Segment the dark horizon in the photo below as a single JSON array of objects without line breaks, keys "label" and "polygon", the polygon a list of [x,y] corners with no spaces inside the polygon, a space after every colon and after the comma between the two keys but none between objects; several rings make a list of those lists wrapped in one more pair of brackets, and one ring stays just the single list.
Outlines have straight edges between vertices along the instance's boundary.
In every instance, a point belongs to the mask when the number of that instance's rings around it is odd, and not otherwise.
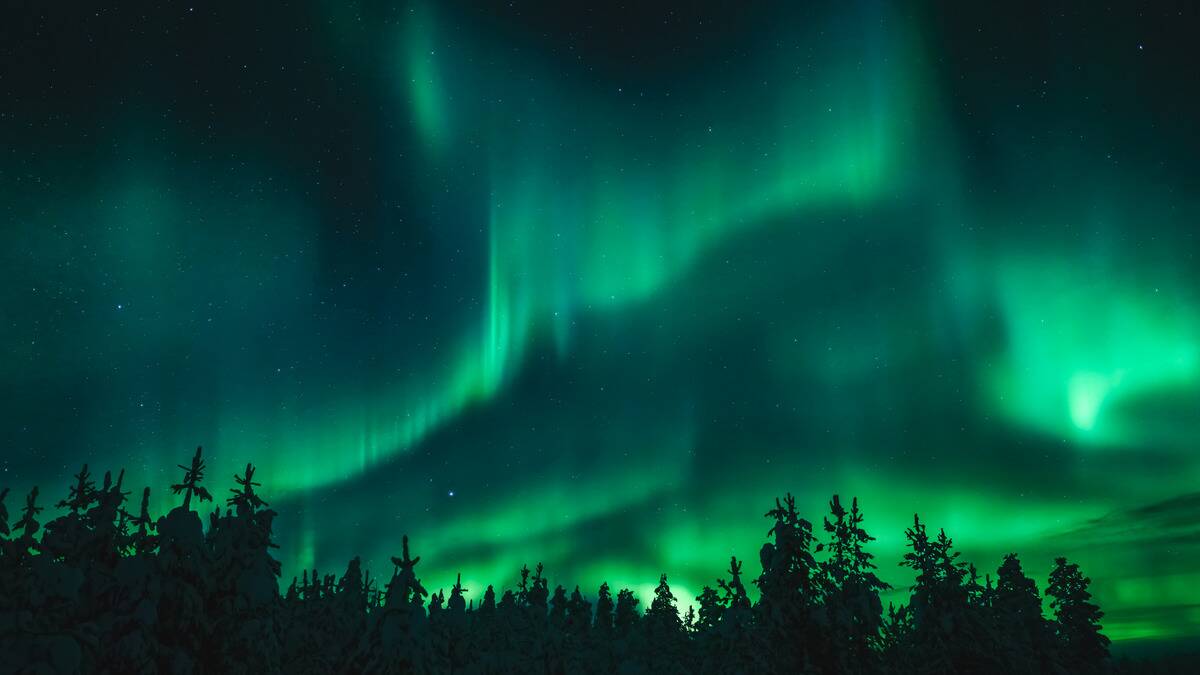
[{"label": "dark horizon", "polygon": [[390,575],[372,575],[355,556],[341,575],[301,570],[280,594],[278,582],[288,574],[273,556],[275,511],[265,499],[262,478],[249,462],[223,501],[207,485],[208,466],[199,447],[169,489],[181,503],[159,518],[150,510],[151,488],[145,488],[134,508],[122,472],[95,476],[83,465],[52,518],[32,488],[12,525],[0,491],[0,625],[0,651],[15,672],[186,673],[545,673],[820,673],[824,675],[994,673],[1085,675],[1175,672],[1196,655],[1113,661],[1088,576],[1077,565],[1058,556],[1041,595],[1016,554],[1006,555],[994,576],[963,560],[944,529],[932,530],[915,515],[905,533],[906,551],[900,564],[916,575],[904,602],[884,605],[880,594],[890,588],[880,577],[859,500],[832,496],[818,526],[798,512],[794,496],[788,493],[763,515],[772,523],[759,553],[759,575],[731,555],[727,572],[693,599],[676,597],[664,572],[648,599],[602,582],[595,596],[552,584],[542,563],[521,566],[515,587],[487,585],[476,606],[458,573],[449,594],[424,587],[406,534]]}]

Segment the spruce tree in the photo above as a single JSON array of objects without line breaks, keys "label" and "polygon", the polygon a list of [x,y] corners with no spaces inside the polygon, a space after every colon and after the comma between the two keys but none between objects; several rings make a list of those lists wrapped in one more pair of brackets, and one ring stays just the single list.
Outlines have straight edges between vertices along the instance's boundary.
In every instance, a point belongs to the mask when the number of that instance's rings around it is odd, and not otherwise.
[{"label": "spruce tree", "polygon": [[650,626],[665,629],[672,632],[677,632],[681,626],[675,596],[671,593],[666,574],[661,574],[659,584],[654,591],[654,599],[646,612],[646,619]]},{"label": "spruce tree", "polygon": [[160,668],[165,671],[185,671],[205,667],[204,660],[210,656],[205,646],[211,639],[213,628],[205,611],[217,581],[212,574],[212,553],[205,536],[199,515],[190,508],[190,495],[195,494],[203,500],[211,501],[211,496],[199,483],[203,476],[203,465],[198,447],[190,468],[180,465],[185,471],[183,482],[172,486],[174,494],[185,493],[184,502],[159,518],[155,526],[158,539],[157,563],[160,570],[162,588],[157,607],[157,639],[160,644]]},{"label": "spruce tree", "polygon": [[994,638],[999,652],[998,656],[1003,669],[1013,672],[1052,672],[1052,637],[1051,628],[1042,613],[1042,602],[1034,581],[1024,574],[1019,559],[1014,552],[1005,556],[998,570],[995,589],[991,594],[990,611],[993,621]]},{"label": "spruce tree", "polygon": [[614,627],[614,605],[609,586],[605,581],[599,588],[594,621],[594,629],[598,634],[606,636],[611,633]]},{"label": "spruce tree", "polygon": [[655,673],[682,673],[686,671],[685,640],[675,598],[668,584],[666,574],[662,574],[654,593],[654,598],[644,617],[643,631],[645,642],[643,652],[645,656],[647,671]]},{"label": "spruce tree", "polygon": [[95,498],[95,488],[94,483],[90,478],[88,464],[84,463],[79,473],[75,475],[76,483],[69,488],[69,494],[68,498],[59,502],[56,506],[60,508],[67,508],[73,513],[85,511]]},{"label": "spruce tree", "polygon": [[566,671],[572,673],[588,672],[588,668],[595,665],[596,655],[591,642],[591,623],[592,619],[591,604],[582,594],[580,588],[576,586],[568,601],[566,613],[566,623],[564,627],[563,660]]},{"label": "spruce tree", "polygon": [[391,557],[394,567],[392,578],[386,587],[386,596],[374,626],[367,640],[367,652],[370,660],[359,669],[376,672],[404,672],[425,670],[427,655],[428,621],[422,600],[429,594],[415,574],[415,566],[420,562],[421,556],[411,557],[408,538],[406,534],[402,539],[402,557]]},{"label": "spruce tree", "polygon": [[[811,522],[801,517],[796,510],[794,497],[789,492],[782,501],[775,499],[775,507],[764,515],[774,521],[767,535],[771,539],[762,546],[759,554],[762,571],[755,583],[760,589],[760,598],[755,610],[760,633],[766,644],[772,668],[781,671],[798,671],[809,661],[808,648],[820,642],[813,616],[819,601],[816,579],[818,567],[813,554],[814,539]],[[742,600],[729,595],[730,589],[725,589],[731,610]]]},{"label": "spruce tree", "polygon": [[782,645],[770,643],[770,636],[764,640],[759,639],[761,634],[757,629],[755,618],[747,592],[741,579],[743,563],[730,556],[729,580],[717,579],[718,587],[723,591],[721,619],[717,630],[710,644],[717,657],[714,664],[720,672],[737,673],[754,673],[775,669],[770,663],[770,650]]},{"label": "spruce tree", "polygon": [[576,635],[583,635],[587,633],[592,619],[591,612],[591,603],[584,598],[579,587],[576,586],[570,597],[567,605],[565,630],[569,633]]},{"label": "spruce tree", "polygon": [[150,533],[154,528],[154,522],[151,518],[149,510],[150,487],[146,486],[143,492],[138,515],[130,518],[129,523],[136,528],[131,538],[134,555],[146,555],[157,548],[157,537]]},{"label": "spruce tree", "polygon": [[594,615],[587,645],[589,656],[588,660],[593,664],[595,672],[612,672],[618,667],[614,641],[615,637],[614,617],[615,613],[615,604],[608,582],[603,582],[599,587]]},{"label": "spruce tree", "polygon": [[967,573],[965,564],[958,561],[959,553],[953,549],[953,540],[941,529],[936,538],[930,538],[925,525],[914,514],[914,525],[905,532],[910,548],[900,565],[913,569],[917,573],[908,608],[912,625],[909,635],[913,661],[932,672],[987,672],[997,668],[992,658],[988,633],[983,617],[969,604],[969,594],[965,581]]},{"label": "spruce tree", "polygon": [[825,623],[828,632],[827,649],[821,650],[826,670],[852,673],[873,669],[874,652],[871,648],[878,639],[882,621],[882,605],[879,592],[889,588],[874,572],[873,555],[865,550],[866,543],[875,540],[862,527],[863,517],[855,497],[848,512],[836,494],[829,503],[832,519],[824,518],[823,525],[830,538],[827,544],[818,545],[818,550],[825,549],[829,558],[820,564]]},{"label": "spruce tree", "polygon": [[1050,605],[1055,615],[1055,629],[1063,647],[1064,662],[1069,672],[1077,673],[1099,672],[1107,666],[1109,655],[1108,648],[1110,641],[1102,632],[1100,621],[1104,614],[1097,605],[1091,602],[1092,596],[1088,589],[1091,580],[1083,575],[1077,564],[1069,563],[1065,557],[1057,557],[1046,590],[1047,595],[1052,598]]},{"label": "spruce tree", "polygon": [[707,633],[716,629],[719,624],[724,608],[720,595],[713,587],[705,585],[700,595],[696,597],[698,609],[695,627],[699,633]]},{"label": "spruce tree", "polygon": [[35,485],[27,496],[25,506],[22,511],[22,516],[14,526],[13,530],[21,530],[21,537],[17,540],[18,544],[17,550],[20,557],[28,553],[29,549],[37,547],[34,537],[40,528],[40,524],[36,516],[45,509],[36,505],[40,489]]},{"label": "spruce tree", "polygon": [[190,466],[178,465],[185,473],[182,482],[171,486],[174,494],[184,493],[184,501],[182,505],[184,509],[190,508],[190,500],[194,493],[201,501],[212,501],[212,495],[200,483],[203,479],[205,465],[201,457],[202,447],[198,446]]},{"label": "spruce tree", "polygon": [[468,631],[468,620],[467,607],[464,595],[467,591],[462,585],[461,573],[456,576],[456,581],[446,602],[446,608],[443,614],[443,628],[446,645],[445,659],[449,667],[447,672],[454,673],[461,672],[467,665],[471,656]]},{"label": "spruce tree", "polygon": [[248,462],[245,469],[245,478],[235,474],[234,480],[241,489],[231,488],[230,492],[234,494],[227,499],[227,505],[234,506],[238,515],[249,514],[269,505],[256,494],[254,489],[262,484],[253,481],[255,468]]},{"label": "spruce tree", "polygon": [[559,628],[565,626],[568,599],[565,588],[560,584],[555,587],[549,601],[549,619],[551,626]]},{"label": "spruce tree", "polygon": [[625,636],[632,632],[638,621],[637,606],[640,602],[629,588],[623,588],[618,592],[614,619],[614,626],[618,635]]}]

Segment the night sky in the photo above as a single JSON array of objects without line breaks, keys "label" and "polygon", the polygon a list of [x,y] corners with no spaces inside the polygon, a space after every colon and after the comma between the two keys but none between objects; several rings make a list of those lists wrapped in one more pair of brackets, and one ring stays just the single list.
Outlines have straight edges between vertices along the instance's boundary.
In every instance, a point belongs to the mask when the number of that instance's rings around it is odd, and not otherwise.
[{"label": "night sky", "polygon": [[339,573],[356,553],[380,576],[409,533],[427,588],[447,587],[458,570],[471,591],[514,586],[521,564],[545,561],[552,583],[651,589],[665,570],[678,597],[692,598],[737,555],[754,575],[772,498],[789,490],[818,522],[832,493],[860,496],[884,579],[904,588],[910,582],[896,565],[913,511],[951,534],[968,559],[991,571],[1013,550],[1043,587],[1054,555],[1069,555],[1092,579],[1114,641],[1200,637],[1200,65],[1199,15],[1189,2],[1139,9],[1075,2],[981,8],[975,3],[821,3],[822,9],[760,3],[682,3],[438,2],[196,3],[16,3],[0,21],[0,478],[18,494],[36,483],[55,502],[80,463],[127,471],[127,486],[152,485],[157,514],[179,502],[165,490],[197,445],[205,446],[213,492],[225,493],[236,470],[253,460],[273,508],[286,583],[304,567]]}]

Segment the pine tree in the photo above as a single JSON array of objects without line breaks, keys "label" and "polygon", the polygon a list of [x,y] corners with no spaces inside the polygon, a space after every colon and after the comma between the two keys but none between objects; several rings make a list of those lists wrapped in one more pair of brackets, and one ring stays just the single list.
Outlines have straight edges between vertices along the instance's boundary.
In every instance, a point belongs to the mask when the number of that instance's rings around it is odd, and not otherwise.
[{"label": "pine tree", "polygon": [[966,589],[969,603],[980,608],[990,607],[990,575],[987,575],[987,587],[979,583],[979,571],[974,563],[967,564]]},{"label": "pine tree", "polygon": [[799,516],[795,506],[795,498],[789,492],[781,502],[777,497],[774,508],[763,515],[775,521],[766,535],[773,540],[764,543],[759,554],[762,572],[755,582],[761,593],[755,612],[761,636],[768,646],[772,669],[782,671],[799,671],[809,659],[808,648],[821,642],[812,618],[819,599],[816,586],[817,565],[812,553],[814,541],[811,522]]},{"label": "pine tree", "polygon": [[85,545],[86,551],[84,555],[94,561],[101,562],[110,567],[114,566],[127,539],[126,525],[123,506],[129,493],[122,489],[125,471],[121,469],[115,482],[112,481],[111,472],[106,472],[102,488],[94,493],[95,506],[88,510],[84,519],[86,528],[90,531],[91,535]]},{"label": "pine tree", "polygon": [[428,613],[431,618],[438,614],[442,611],[444,600],[444,596],[441,591],[433,593],[430,597],[430,601],[428,607]]},{"label": "pine tree", "polygon": [[447,610],[462,613],[465,617],[466,607],[466,602],[464,598],[464,593],[468,591],[462,586],[461,579],[461,572],[456,576],[456,582],[452,589],[451,596],[447,604]]},{"label": "pine tree", "polygon": [[829,631],[825,661],[826,669],[841,672],[859,672],[873,668],[873,644],[878,638],[882,622],[882,606],[879,593],[889,587],[874,572],[873,555],[865,550],[865,545],[874,539],[862,527],[863,517],[855,497],[849,512],[842,505],[838,495],[833,495],[829,506],[834,519],[824,518],[823,526],[829,537],[828,544],[818,545],[818,550],[826,549],[830,557],[820,565],[826,623]]},{"label": "pine tree", "polygon": [[395,567],[392,580],[387,586],[387,598],[385,602],[385,607],[397,608],[415,603],[420,604],[427,593],[426,589],[421,585],[414,572],[415,565],[420,562],[420,555],[415,558],[410,558],[408,538],[406,534],[402,539],[402,556],[398,558],[393,556],[391,560]]},{"label": "pine tree", "polygon": [[262,484],[253,481],[254,467],[247,462],[244,478],[235,474],[235,482],[243,489],[230,488],[233,496],[227,499],[227,505],[234,506],[239,515],[252,513],[259,508],[267,507],[269,505],[255,493],[254,489]]},{"label": "pine tree", "polygon": [[668,584],[666,574],[662,574],[654,593],[654,598],[645,614],[643,630],[646,642],[643,652],[646,658],[647,671],[655,673],[685,673],[684,663],[686,658],[684,636],[675,598]]},{"label": "pine tree", "polygon": [[911,648],[913,641],[913,629],[910,610],[904,605],[897,607],[890,603],[880,631],[879,650],[882,662],[886,664],[890,672],[901,673],[915,672],[917,668],[911,656]]},{"label": "pine tree", "polygon": [[37,519],[37,515],[43,511],[43,507],[37,507],[36,502],[40,489],[35,485],[26,497],[26,504],[22,512],[22,516],[13,527],[22,531],[21,541],[24,545],[22,550],[26,550],[34,545],[33,537],[40,530],[40,524]]},{"label": "pine tree", "polygon": [[912,658],[930,672],[986,672],[996,668],[989,655],[991,651],[983,618],[971,606],[965,580],[967,574],[965,564],[957,561],[959,553],[953,549],[952,539],[941,529],[936,539],[931,539],[918,517],[914,515],[914,525],[905,532],[910,548],[900,565],[911,568],[917,573],[908,609],[912,625],[910,645],[913,650]]},{"label": "pine tree", "polygon": [[526,649],[529,638],[525,624],[527,617],[524,607],[518,604],[517,594],[510,590],[505,590],[496,606],[496,619],[492,642],[494,661],[505,668],[512,669],[526,657]]},{"label": "pine tree", "polygon": [[549,589],[548,591],[548,582],[544,575],[544,568],[543,564],[539,562],[536,567],[535,573],[527,590],[525,598],[528,607],[532,609],[535,616],[540,618],[544,618],[548,607]]},{"label": "pine tree", "polygon": [[587,633],[591,622],[591,603],[584,598],[578,585],[576,586],[570,597],[567,605],[565,630],[569,633],[576,635],[582,635]]},{"label": "pine tree", "polygon": [[566,612],[566,623],[564,627],[565,639],[563,646],[564,666],[567,673],[587,673],[588,665],[594,665],[594,657],[591,647],[591,632],[590,628],[592,619],[591,604],[581,593],[580,588],[576,586],[569,599]]},{"label": "pine tree", "polygon": [[720,595],[713,587],[705,585],[700,595],[696,597],[698,609],[695,628],[699,633],[705,633],[715,630],[719,624],[724,608]]},{"label": "pine tree", "polygon": [[1042,604],[1035,582],[1023,573],[1019,559],[1014,552],[1005,556],[998,570],[996,586],[991,599],[991,614],[993,618],[994,634],[998,643],[999,658],[1005,670],[1012,672],[1052,672],[1051,628],[1042,614]]},{"label": "pine tree", "polygon": [[640,614],[637,608],[639,601],[630,589],[624,588],[618,591],[614,616],[614,629],[612,645],[612,658],[615,664],[638,664],[644,662],[645,643],[640,640],[641,635]]},{"label": "pine tree", "polygon": [[726,583],[725,579],[718,579],[718,585],[724,592],[724,602],[727,610],[738,610],[749,609],[751,605],[744,585],[741,581],[741,571],[744,564],[737,561],[736,556],[731,556],[730,563],[730,581]]},{"label": "pine tree", "polygon": [[106,474],[106,484],[101,491],[96,489],[87,465],[86,463],[75,476],[76,482],[69,489],[68,497],[56,504],[56,508],[67,508],[69,513],[49,521],[46,525],[41,544],[42,552],[56,559],[64,561],[74,567],[82,566],[90,563],[90,557],[98,551],[89,545],[95,541],[93,530],[93,519],[87,517],[90,505],[99,501],[101,492],[111,489],[111,474]]},{"label": "pine tree", "polygon": [[201,459],[202,447],[198,446],[190,466],[178,465],[185,473],[182,482],[171,486],[172,492],[176,494],[184,493],[184,501],[182,505],[184,509],[190,508],[191,497],[195,494],[201,501],[212,501],[212,496],[207,489],[200,485],[205,467],[203,460]]},{"label": "pine tree", "polygon": [[90,478],[88,466],[85,462],[79,473],[75,475],[76,484],[69,488],[69,497],[55,505],[59,508],[68,508],[73,513],[78,513],[85,510],[94,501],[96,494],[94,483]]},{"label": "pine tree", "polygon": [[132,547],[135,555],[145,555],[157,548],[157,538],[149,532],[154,529],[154,523],[149,514],[150,487],[144,487],[138,515],[129,518],[129,523],[136,528],[132,536]]},{"label": "pine tree", "polygon": [[561,584],[557,585],[549,601],[549,620],[550,626],[556,630],[561,630],[565,627],[566,623],[568,600],[565,589]]},{"label": "pine tree", "polygon": [[623,588],[618,593],[614,621],[614,625],[618,634],[626,635],[632,631],[638,621],[637,606],[640,602],[629,588]]},{"label": "pine tree", "polygon": [[677,632],[681,627],[675,596],[671,593],[666,574],[661,574],[659,584],[654,591],[654,599],[646,613],[646,618],[650,626],[673,632]]},{"label": "pine tree", "polygon": [[188,507],[190,495],[203,489],[197,485],[203,473],[198,451],[193,461],[196,471],[186,470],[184,483],[173,487],[173,493],[186,492],[184,504],[172,509],[159,518],[155,526],[158,540],[157,565],[160,571],[161,591],[157,605],[156,641],[161,645],[159,668],[164,671],[184,672],[203,667],[202,662],[207,656],[205,644],[210,638],[211,627],[206,614],[206,606],[215,581],[212,574],[210,549],[207,545],[200,516]]},{"label": "pine tree", "polygon": [[391,581],[386,585],[386,596],[377,621],[367,640],[368,660],[356,669],[371,672],[403,672],[420,671],[425,669],[428,623],[422,600],[428,593],[416,576],[414,568],[421,558],[410,558],[409,542],[406,534],[402,539],[402,557],[390,557],[395,567]]},{"label": "pine tree", "polygon": [[[756,630],[754,614],[744,585],[741,579],[743,564],[731,555],[729,574],[730,580],[718,579],[718,586],[724,593],[720,624],[715,635],[714,650],[717,657],[715,664],[719,672],[734,673],[754,673],[776,669],[767,662],[771,650],[784,646],[773,642],[769,636],[760,645],[760,633]],[[790,658],[790,651],[785,659]]]},{"label": "pine tree", "polygon": [[609,586],[607,583],[602,583],[599,589],[594,621],[594,630],[598,633],[606,637],[611,633],[614,628],[614,605]]},{"label": "pine tree", "polygon": [[1055,628],[1060,641],[1063,645],[1064,663],[1070,673],[1088,673],[1101,672],[1107,665],[1109,656],[1108,647],[1110,640],[1101,633],[1102,627],[1100,621],[1104,614],[1097,605],[1091,602],[1092,594],[1087,590],[1091,580],[1083,575],[1077,564],[1069,563],[1065,557],[1057,557],[1045,592],[1052,598],[1050,605],[1056,616]]},{"label": "pine tree", "polygon": [[450,597],[446,602],[446,608],[443,614],[443,628],[446,647],[445,660],[449,667],[447,672],[454,673],[460,672],[468,665],[471,655],[469,649],[468,620],[467,605],[463,595],[468,591],[462,586],[461,573],[457,575]]},{"label": "pine tree", "polygon": [[567,615],[569,603],[565,588],[560,584],[555,587],[549,602],[549,610],[548,621],[545,626],[545,634],[542,647],[546,653],[544,659],[545,668],[549,672],[561,672],[565,667],[568,637],[567,632]]},{"label": "pine tree", "polygon": [[361,567],[361,560],[357,555],[348,564],[346,571],[337,583],[337,595],[339,602],[345,606],[348,611],[352,610],[358,612],[366,608],[366,583]]},{"label": "pine tree", "polygon": [[481,617],[491,615],[495,613],[496,609],[495,593],[492,585],[489,585],[485,592],[483,600],[480,605],[479,614]]},{"label": "pine tree", "polygon": [[[212,639],[219,643],[217,669],[222,672],[241,673],[273,672],[281,666],[278,617],[274,609],[279,600],[278,578],[281,572],[281,564],[270,555],[270,549],[277,547],[272,540],[272,527],[275,511],[260,508],[267,504],[254,493],[254,466],[247,464],[245,478],[235,475],[235,481],[242,489],[231,489],[233,496],[227,501],[237,509],[215,510],[207,537],[211,557],[211,572],[215,598],[209,601],[208,613],[216,623],[241,626],[241,631],[216,631]],[[335,610],[325,606],[323,623],[328,631],[336,630],[335,622],[330,614]],[[323,579],[322,596],[332,597],[333,574]],[[324,646],[336,651],[338,640],[326,640]],[[326,653],[323,660],[330,662],[337,655]],[[314,570],[314,583],[320,578]]]}]

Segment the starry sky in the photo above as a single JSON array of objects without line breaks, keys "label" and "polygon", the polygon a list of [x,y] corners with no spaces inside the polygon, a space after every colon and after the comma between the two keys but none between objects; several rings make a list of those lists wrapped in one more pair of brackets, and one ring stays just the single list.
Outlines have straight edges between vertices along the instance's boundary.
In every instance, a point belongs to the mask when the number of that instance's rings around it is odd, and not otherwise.
[{"label": "starry sky", "polygon": [[1200,637],[1200,240],[1200,82],[1197,10],[1187,3],[1099,8],[1089,1],[982,8],[973,3],[753,3],[733,11],[728,3],[356,2],[319,1],[248,8],[239,3],[17,4],[0,24],[0,484],[58,495],[79,463],[128,471],[128,485],[151,484],[158,513],[178,503],[165,490],[196,445],[205,445],[212,487],[223,493],[246,460],[255,462],[273,508],[286,582],[303,567],[340,572],[353,554],[383,576],[404,532],[411,535],[427,586],[512,587],[521,564],[545,561],[552,583],[627,586],[646,593],[666,570],[678,597],[694,597],[736,554],[756,564],[772,497],[790,490],[818,522],[832,493],[860,496],[884,578],[901,587],[903,530],[915,511],[953,536],[967,558],[992,571],[1013,550],[1042,586],[1055,554],[1071,556],[1093,579],[1110,637],[1122,644]]}]

